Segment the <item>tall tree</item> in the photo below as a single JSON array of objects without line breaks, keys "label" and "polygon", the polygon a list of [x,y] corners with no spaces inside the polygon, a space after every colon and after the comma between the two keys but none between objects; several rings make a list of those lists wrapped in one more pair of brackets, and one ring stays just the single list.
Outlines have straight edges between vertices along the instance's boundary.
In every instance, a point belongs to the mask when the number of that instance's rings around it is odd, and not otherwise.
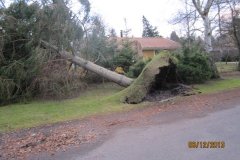
[{"label": "tall tree", "polygon": [[143,30],[142,37],[159,37],[159,32],[157,31],[157,27],[153,27],[146,18],[144,15],[142,18],[143,26]]}]

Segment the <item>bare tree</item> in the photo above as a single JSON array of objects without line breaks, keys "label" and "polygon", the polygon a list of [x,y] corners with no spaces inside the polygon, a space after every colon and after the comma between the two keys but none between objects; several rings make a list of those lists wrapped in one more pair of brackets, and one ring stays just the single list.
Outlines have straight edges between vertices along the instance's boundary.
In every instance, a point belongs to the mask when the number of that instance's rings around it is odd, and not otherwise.
[{"label": "bare tree", "polygon": [[212,50],[212,41],[211,43],[212,31],[211,24],[209,16],[209,12],[214,0],[207,0],[206,4],[204,6],[203,3],[204,5],[204,0],[200,1],[201,0],[192,0],[192,4],[193,3],[195,7],[202,19],[204,23],[204,37],[205,49],[208,53],[209,52]]},{"label": "bare tree", "polygon": [[192,42],[192,38],[195,34],[197,32],[202,32],[202,28],[196,27],[196,23],[199,19],[199,14],[198,16],[197,12],[192,3],[191,0],[183,0],[184,5],[184,9],[183,10],[179,10],[178,12],[170,22],[171,23],[175,25],[176,24],[180,24],[184,26],[182,27],[186,37],[186,44],[189,48],[190,47]]},{"label": "bare tree", "polygon": [[[234,47],[238,48],[239,56],[240,54],[240,36],[238,32],[240,23],[239,14],[239,10],[238,6],[240,3],[240,1],[238,0],[216,0],[214,4],[216,6],[217,6],[218,21],[218,25],[219,37],[221,40],[221,41],[218,45],[221,47],[226,48],[224,47],[230,48],[228,47],[234,48]],[[228,40],[226,43],[226,39]],[[239,64],[239,68],[240,70],[240,66]]]}]

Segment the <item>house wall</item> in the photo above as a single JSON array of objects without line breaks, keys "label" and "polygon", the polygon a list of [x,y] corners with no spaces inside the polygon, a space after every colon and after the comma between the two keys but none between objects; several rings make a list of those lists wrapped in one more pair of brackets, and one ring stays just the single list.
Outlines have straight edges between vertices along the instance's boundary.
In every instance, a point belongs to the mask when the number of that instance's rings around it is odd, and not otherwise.
[{"label": "house wall", "polygon": [[146,59],[153,58],[155,55],[155,50],[144,50],[142,52],[143,54],[143,58]]},{"label": "house wall", "polygon": [[[116,39],[118,47],[117,51],[120,51],[123,47],[123,43],[127,41],[129,41],[131,44],[132,49],[137,53],[139,57],[141,57],[145,59],[152,58],[161,51],[163,50],[167,50],[171,51],[172,50],[176,50],[176,49],[181,47],[179,43],[179,47],[175,44],[171,43],[166,40],[167,41],[163,43],[166,43],[165,46],[161,44],[156,44],[154,43],[158,43],[154,41],[154,39],[150,39],[148,38],[143,41],[141,41],[141,38],[118,38]],[[141,43],[144,43],[145,48],[144,49]],[[161,40],[159,43],[162,43]],[[152,43],[153,43],[155,44],[153,45]],[[150,41],[145,41],[148,40]],[[155,48],[154,46],[155,45]]]}]

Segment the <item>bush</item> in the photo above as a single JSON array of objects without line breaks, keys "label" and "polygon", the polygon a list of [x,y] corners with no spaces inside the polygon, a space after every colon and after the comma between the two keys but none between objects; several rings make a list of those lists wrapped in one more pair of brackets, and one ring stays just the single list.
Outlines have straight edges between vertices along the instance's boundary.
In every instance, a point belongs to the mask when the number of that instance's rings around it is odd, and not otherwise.
[{"label": "bush", "polygon": [[183,82],[188,83],[201,83],[205,81],[210,79],[212,75],[212,70],[210,66],[209,59],[209,57],[203,52],[197,49],[199,48],[196,47],[192,47],[194,48],[184,48],[181,54],[177,55],[179,62],[177,66],[177,70],[179,77]]},{"label": "bush", "polygon": [[151,61],[151,59],[145,60],[142,59],[138,61],[133,65],[131,66],[127,74],[125,74],[129,77],[134,78],[138,77],[146,65],[147,63]]}]

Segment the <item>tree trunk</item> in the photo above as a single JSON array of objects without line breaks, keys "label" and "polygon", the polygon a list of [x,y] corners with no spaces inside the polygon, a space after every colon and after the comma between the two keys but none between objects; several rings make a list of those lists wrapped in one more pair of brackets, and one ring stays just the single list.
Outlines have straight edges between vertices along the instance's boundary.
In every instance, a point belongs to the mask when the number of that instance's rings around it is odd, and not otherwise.
[{"label": "tree trunk", "polygon": [[212,41],[211,43],[212,30],[210,21],[209,17],[209,13],[210,9],[212,6],[214,0],[207,0],[207,1],[204,7],[203,4],[204,1],[196,0],[192,0],[192,2],[199,14],[202,18],[204,23],[204,34],[205,48],[206,52],[210,53],[211,50],[212,52]]},{"label": "tree trunk", "polygon": [[82,67],[87,70],[91,71],[101,76],[122,86],[126,87],[130,85],[133,81],[134,80],[123,75],[118,74],[115,72],[109,70],[105,68],[95,64],[91,62],[77,56],[73,56],[73,55],[66,51],[59,51],[57,47],[48,43],[44,41],[42,41],[42,44],[44,47],[52,49],[57,52],[64,58],[77,65]]},{"label": "tree trunk", "polygon": [[[212,42],[211,38],[212,34],[210,21],[208,15],[209,14],[203,14],[202,16],[201,14],[204,24],[204,44],[205,42],[204,46],[207,53],[209,53],[213,50],[212,46]],[[212,69],[213,73],[212,74],[212,78],[219,78],[219,73],[215,64],[215,62],[212,56],[210,55],[209,54],[209,59],[210,65]]]},{"label": "tree trunk", "polygon": [[205,46],[205,50],[209,53],[212,51],[212,47],[211,36],[212,35],[211,32],[211,28],[210,21],[208,15],[202,15],[202,18],[204,22],[204,29],[205,27],[204,32],[204,41],[205,45],[203,46]]}]

